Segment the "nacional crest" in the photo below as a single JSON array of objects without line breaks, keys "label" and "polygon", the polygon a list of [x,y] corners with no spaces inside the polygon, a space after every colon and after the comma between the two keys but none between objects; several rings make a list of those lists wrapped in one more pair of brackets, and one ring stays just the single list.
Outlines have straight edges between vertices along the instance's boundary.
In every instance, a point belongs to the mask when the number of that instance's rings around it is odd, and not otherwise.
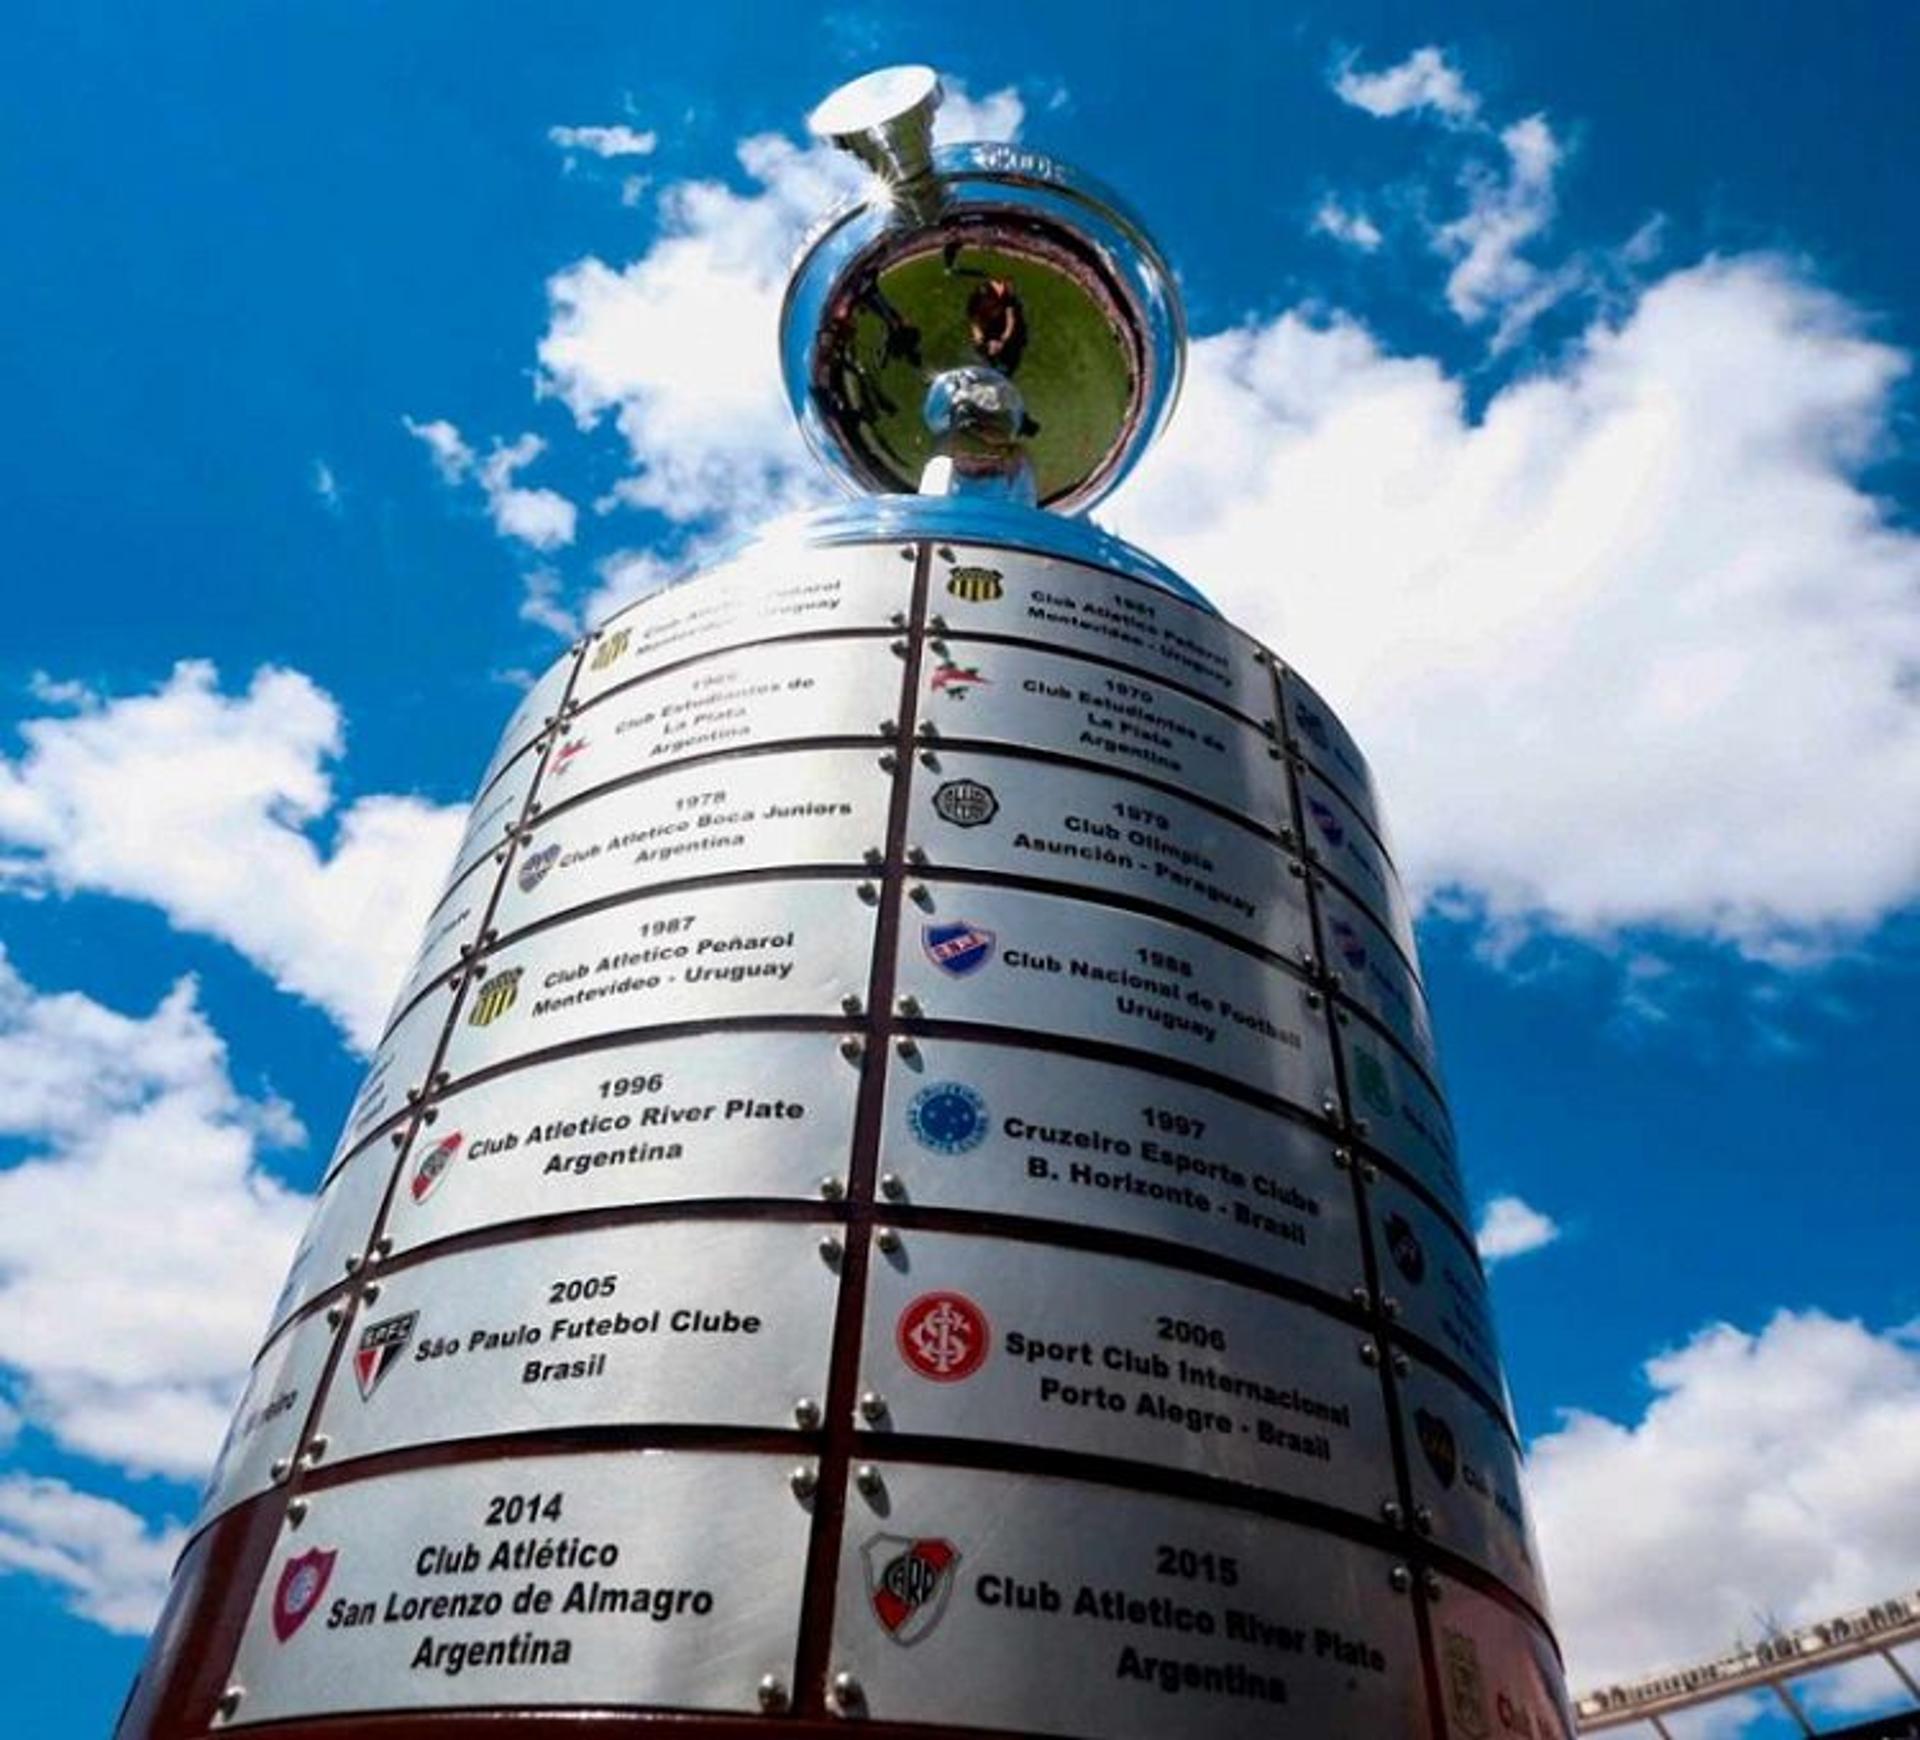
[{"label": "nacional crest", "polygon": [[490,975],[482,981],[468,1018],[469,1025],[480,1027],[488,1026],[507,1013],[516,1001],[519,983],[524,971],[520,966]]},{"label": "nacional crest", "polygon": [[443,1138],[421,1155],[409,1180],[409,1196],[414,1205],[423,1204],[438,1186],[452,1163],[458,1156],[464,1140],[462,1133],[457,1131]]},{"label": "nacional crest", "polygon": [[355,1378],[363,1401],[369,1400],[411,1341],[419,1313],[413,1311],[383,1319],[369,1325],[362,1331],[352,1361]]},{"label": "nacional crest", "polygon": [[1369,1052],[1355,1047],[1352,1056],[1355,1087],[1359,1097],[1368,1108],[1384,1117],[1394,1117],[1397,1110],[1386,1071],[1379,1059]]},{"label": "nacional crest", "polygon": [[1368,962],[1368,951],[1364,940],[1358,930],[1349,920],[1336,917],[1331,921],[1331,930],[1337,952],[1349,967],[1357,971],[1364,969]]},{"label": "nacional crest", "polygon": [[986,1101],[975,1089],[957,1081],[943,1081],[921,1088],[909,1103],[906,1116],[910,1132],[921,1147],[942,1155],[955,1156],[977,1149],[989,1133],[990,1119]]},{"label": "nacional crest", "polygon": [[298,1631],[318,1604],[327,1586],[338,1555],[338,1550],[316,1548],[288,1560],[282,1568],[273,1597],[271,1620],[276,1639],[283,1644]]},{"label": "nacional crest", "polygon": [[936,788],[931,800],[934,811],[944,821],[963,828],[972,828],[991,822],[998,813],[999,803],[991,787],[980,781],[961,778],[946,781]]},{"label": "nacional crest", "polygon": [[582,738],[573,738],[564,742],[554,756],[549,771],[550,777],[557,778],[565,776],[579,756],[589,748],[589,740]]},{"label": "nacional crest", "polygon": [[604,671],[618,661],[626,652],[630,643],[632,632],[630,628],[623,628],[601,637],[589,666],[594,671]]},{"label": "nacional crest", "polygon": [[941,924],[923,924],[922,929],[923,950],[931,963],[951,977],[965,977],[985,966],[992,959],[996,938],[994,933],[965,921]]},{"label": "nacional crest", "polygon": [[1293,708],[1294,721],[1303,735],[1322,750],[1330,750],[1330,740],[1325,721],[1321,714],[1302,700],[1296,699]]},{"label": "nacional crest", "polygon": [[979,604],[998,602],[1004,594],[1003,572],[990,568],[975,566],[955,566],[947,578],[948,593],[966,603]]},{"label": "nacional crest", "polygon": [[945,1612],[961,1555],[949,1540],[929,1538],[914,1539],[878,1533],[863,1543],[862,1552],[870,1609],[880,1627],[891,1640],[907,1648],[919,1643],[935,1629]]},{"label": "nacional crest", "polygon": [[953,1292],[934,1292],[915,1298],[902,1312],[896,1324],[896,1346],[903,1359],[918,1376],[937,1383],[958,1383],[971,1377],[983,1366],[991,1347],[991,1326],[983,1311],[967,1296]]},{"label": "nacional crest", "polygon": [[1416,1437],[1431,1469],[1443,1488],[1453,1488],[1459,1471],[1457,1443],[1452,1428],[1443,1418],[1421,1407],[1415,1411],[1414,1418]]},{"label": "nacional crest", "polygon": [[1442,1669],[1445,1685],[1449,1731],[1460,1740],[1490,1740],[1493,1731],[1489,1717],[1485,1683],[1476,1647],[1472,1639],[1464,1634],[1442,1628]]},{"label": "nacional crest", "polygon": [[1386,1218],[1385,1231],[1389,1251],[1398,1270],[1409,1283],[1417,1286],[1424,1280],[1426,1269],[1424,1248],[1410,1222],[1398,1212],[1392,1212]]},{"label": "nacional crest", "polygon": [[561,850],[559,842],[554,842],[538,851],[528,854],[521,859],[517,872],[517,882],[522,892],[531,893],[554,867]]},{"label": "nacional crest", "polygon": [[1344,844],[1347,832],[1332,807],[1324,801],[1310,794],[1305,794],[1305,803],[1308,811],[1323,837],[1329,845],[1337,848]]},{"label": "nacional crest", "polygon": [[957,699],[964,699],[973,687],[989,685],[991,680],[982,674],[976,666],[962,666],[949,658],[942,656],[930,675],[930,688],[933,693],[946,693]]}]

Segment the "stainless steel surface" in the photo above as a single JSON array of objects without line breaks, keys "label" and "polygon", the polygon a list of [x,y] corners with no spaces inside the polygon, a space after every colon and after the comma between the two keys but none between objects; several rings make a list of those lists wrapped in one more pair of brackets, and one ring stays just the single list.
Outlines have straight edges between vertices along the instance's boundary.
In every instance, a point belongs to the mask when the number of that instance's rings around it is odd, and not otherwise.
[{"label": "stainless steel surface", "polygon": [[1310,1531],[1200,1504],[1061,1480],[877,1462],[881,1499],[850,1495],[842,1549],[831,1667],[854,1676],[872,1718],[1111,1740],[1270,1740],[1281,1732],[1328,1740],[1369,1740],[1424,1733],[1426,1720],[1411,1602],[1389,1586],[1390,1560],[1377,1552]]},{"label": "stainless steel surface", "polygon": [[1529,1740],[1571,1740],[1576,1728],[1565,1697],[1560,1663],[1548,1639],[1538,1629],[1498,1603],[1452,1579],[1442,1577],[1432,1607],[1432,1629],[1448,1740],[1487,1740],[1491,1736],[1522,1736]]},{"label": "stainless steel surface", "polygon": [[504,845],[508,831],[517,824],[540,761],[538,755],[527,755],[514,762],[506,772],[476,798],[460,845],[456,852],[440,902],[442,906],[461,879]]},{"label": "stainless steel surface", "polygon": [[907,609],[914,569],[893,542],[823,549],[771,534],[719,567],[701,572],[696,586],[669,585],[624,608],[601,626],[586,650],[573,697],[583,706],[596,700],[609,689],[647,675],[667,664],[781,636],[889,626],[895,613]]},{"label": "stainless steel surface", "polygon": [[1369,767],[1349,732],[1322,697],[1291,667],[1282,666],[1283,727],[1290,744],[1318,774],[1330,782],[1391,850]]},{"label": "stainless steel surface", "polygon": [[414,1004],[386,1034],[371,1059],[368,1072],[350,1108],[338,1142],[328,1164],[329,1173],[344,1156],[380,1126],[406,1109],[409,1093],[422,1088],[453,1002],[451,991],[441,991]]},{"label": "stainless steel surface", "polygon": [[818,749],[730,760],[670,771],[565,808],[538,823],[516,853],[491,926],[501,936],[582,905],[633,891],[648,884],[746,870],[837,863],[859,870],[866,854],[884,846],[892,781],[873,749]]},{"label": "stainless steel surface", "polygon": [[1545,1615],[1547,1610],[1543,1576],[1521,1492],[1518,1454],[1500,1422],[1477,1401],[1417,1358],[1399,1379],[1399,1394],[1408,1445],[1414,1500],[1432,1514],[1432,1539],[1494,1575]]},{"label": "stainless steel surface", "polygon": [[1297,773],[1302,807],[1303,837],[1309,854],[1345,887],[1384,926],[1418,976],[1418,958],[1411,911],[1396,872],[1377,839],[1333,786],[1308,770]]},{"label": "stainless steel surface", "polygon": [[1434,1031],[1422,989],[1407,962],[1384,929],[1357,904],[1329,884],[1318,891],[1322,938],[1322,957],[1327,968],[1338,975],[1341,992],[1395,1035],[1438,1085],[1442,1080]]},{"label": "stainless steel surface", "polygon": [[1352,1113],[1362,1138],[1419,1179],[1454,1211],[1461,1223],[1470,1225],[1470,1210],[1459,1168],[1457,1142],[1449,1113],[1432,1088],[1382,1032],[1359,1015],[1343,1009],[1336,1023]]},{"label": "stainless steel surface", "polygon": [[485,1706],[650,1705],[713,1711],[757,1711],[759,1681],[771,1669],[791,1679],[810,1516],[787,1487],[784,1458],[652,1451],[534,1458],[407,1471],[313,1494],[305,1521],[276,1545],[252,1609],[231,1678],[244,1689],[234,1726],[305,1715]]},{"label": "stainless steel surface", "polygon": [[422,941],[403,978],[388,1015],[388,1024],[433,982],[459,964],[464,949],[470,949],[477,941],[488,902],[492,897],[496,878],[490,865],[456,885],[429,918]]},{"label": "stainless steel surface", "polygon": [[270,1333],[306,1302],[347,1277],[347,1260],[358,1257],[366,1246],[395,1164],[395,1148],[387,1141],[371,1145],[334,1173],[320,1192],[269,1319]]},{"label": "stainless steel surface", "polygon": [[1176,682],[1215,702],[1261,721],[1274,715],[1274,689],[1268,668],[1257,661],[1258,644],[1207,609],[1166,597],[1160,588],[1128,579],[1102,568],[989,544],[942,543],[934,549],[929,590],[929,610],[959,635],[1003,635],[1037,643],[1055,651],[1108,658],[1160,681]]},{"label": "stainless steel surface", "polygon": [[879,1169],[899,1181],[901,1201],[1107,1228],[1201,1249],[1321,1288],[1342,1300],[1364,1278],[1347,1175],[1333,1164],[1334,1140],[1306,1125],[1165,1076],[1010,1046],[928,1038],[908,1057],[891,1058]]},{"label": "stainless steel surface", "polygon": [[543,1048],[668,1023],[736,1017],[840,1013],[843,996],[867,992],[874,910],[860,899],[852,881],[794,881],[728,885],[649,896],[558,924],[499,947],[485,960],[486,975],[470,990],[449,1043],[445,1068],[455,1079]]},{"label": "stainless steel surface", "polygon": [[1000,889],[928,884],[928,905],[908,913],[899,949],[899,992],[914,997],[930,1018],[991,1023],[1015,1031],[1042,1031],[1111,1043],[1192,1064],[1304,1107],[1316,1109],[1332,1094],[1333,1078],[1324,1014],[1305,983],[1253,956],[1172,924],[1045,895]]},{"label": "stainless steel surface", "polygon": [[571,649],[556,660],[529,689],[508,719],[479,783],[478,791],[482,794],[510,760],[537,737],[561,706],[577,657]]},{"label": "stainless steel surface", "polygon": [[1070,1450],[1178,1469],[1327,1504],[1372,1519],[1396,1487],[1379,1377],[1357,1355],[1363,1332],[1311,1308],[1148,1262],[973,1236],[909,1231],[870,1267],[859,1382],[887,1399],[887,1415],[873,1429]]},{"label": "stainless steel surface", "polygon": [[1488,1290],[1478,1262],[1466,1240],[1411,1191],[1382,1174],[1368,1190],[1383,1290],[1401,1303],[1401,1324],[1446,1354],[1483,1385],[1491,1396],[1504,1402],[1503,1376]]},{"label": "stainless steel surface", "polygon": [[196,1528],[273,1484],[275,1468],[292,1456],[308,1414],[335,1332],[323,1313],[315,1313],[269,1342],[255,1362],[202,1496]]},{"label": "stainless steel surface", "polygon": [[321,1412],[329,1464],[408,1445],[584,1425],[715,1424],[786,1427],[795,1396],[822,1392],[839,1277],[817,1250],[824,1227],[777,1223],[700,1222],[640,1225],[538,1238],[451,1254],[386,1274],[377,1301],[362,1304],[349,1322],[343,1366]]},{"label": "stainless steel surface", "polygon": [[1296,963],[1316,952],[1301,869],[1271,841],[1200,806],[1122,778],[1011,757],[942,750],[937,768],[915,765],[909,840],[924,849],[933,868],[990,870],[1056,881],[1070,887],[1129,895],[1229,930]]},{"label": "stainless steel surface", "polygon": [[922,723],[936,731],[936,741],[971,739],[1044,749],[1093,763],[1106,772],[1150,776],[1211,800],[1276,833],[1292,824],[1285,770],[1261,732],[1169,688],[1087,662],[1022,647],[955,638],[932,642],[922,673]]},{"label": "stainless steel surface", "polygon": [[846,1176],[859,1075],[831,1034],[740,1034],[717,1046],[709,1036],[647,1042],[527,1065],[445,1098],[408,1157],[385,1229],[396,1253],[482,1227],[639,1203],[739,1197],[814,1198],[821,1178]]}]

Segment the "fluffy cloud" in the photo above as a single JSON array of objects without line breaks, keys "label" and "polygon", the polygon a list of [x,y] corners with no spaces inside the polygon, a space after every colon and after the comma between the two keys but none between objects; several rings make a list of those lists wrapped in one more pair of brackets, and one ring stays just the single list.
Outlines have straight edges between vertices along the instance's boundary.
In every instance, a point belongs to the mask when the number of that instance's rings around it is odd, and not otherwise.
[{"label": "fluffy cloud", "polygon": [[578,508],[568,499],[550,488],[524,488],[515,482],[518,473],[534,463],[546,450],[546,442],[529,432],[511,443],[496,442],[485,458],[478,456],[455,425],[444,419],[421,422],[405,416],[402,423],[429,451],[442,480],[451,486],[473,479],[483,493],[494,528],[500,534],[543,552],[565,547],[575,540]]},{"label": "fluffy cloud", "polygon": [[1348,208],[1337,199],[1329,197],[1316,209],[1310,228],[1314,233],[1323,234],[1364,252],[1375,252],[1381,247],[1384,238],[1379,228],[1364,211]]},{"label": "fluffy cloud", "polygon": [[1167,437],[1112,508],[1119,529],[1171,561],[1327,689],[1373,756],[1413,879],[1520,939],[1549,931],[1612,943],[1643,928],[1708,936],[1764,959],[1793,960],[1855,939],[1920,889],[1920,540],[1899,528],[1857,479],[1890,436],[1889,396],[1908,358],[1868,335],[1854,310],[1778,259],[1710,260],[1660,280],[1618,322],[1597,322],[1559,365],[1510,382],[1473,414],[1462,385],[1431,358],[1397,356],[1352,319],[1317,322],[1294,313],[1196,342],[1186,399]]},{"label": "fluffy cloud", "polygon": [[1336,94],[1345,102],[1379,118],[1426,113],[1457,124],[1472,121],[1479,111],[1479,99],[1441,49],[1428,45],[1413,52],[1401,63],[1376,73],[1361,73],[1351,57],[1338,68],[1332,84]]},{"label": "fluffy cloud", "polygon": [[281,1102],[244,1098],[229,1079],[224,1047],[196,1005],[192,981],[181,981],[148,1016],[126,1016],[79,994],[38,995],[0,954],[0,1142],[26,1147],[26,1157],[0,1171],[0,1365],[12,1376],[24,1417],[73,1452],[139,1472],[198,1479],[210,1461],[308,1205],[259,1169],[261,1150],[301,1139],[299,1126]]},{"label": "fluffy cloud", "polygon": [[1562,1237],[1562,1229],[1554,1220],[1517,1196],[1499,1196],[1486,1203],[1476,1235],[1477,1247],[1482,1258],[1489,1265],[1541,1249]]},{"label": "fluffy cloud", "polygon": [[1762,1614],[1795,1625],[1911,1587],[1920,1552],[1920,1347],[1910,1330],[1880,1333],[1817,1313],[1781,1312],[1757,1335],[1719,1324],[1646,1364],[1654,1399],[1632,1425],[1577,1411],[1532,1446],[1530,1489],[1562,1636],[1576,1683],[1585,1688],[1720,1651],[1759,1633]]},{"label": "fluffy cloud", "polygon": [[[24,755],[0,762],[0,888],[108,894],[158,905],[179,928],[212,936],[238,949],[285,989],[324,1008],[360,1048],[370,1048],[460,835],[463,812],[400,796],[369,796],[335,812],[326,766],[342,751],[343,725],[334,701],[297,671],[261,669],[240,695],[223,694],[210,664],[182,662],[156,693],[108,699],[65,685],[53,691],[75,710],[23,723]],[[324,852],[307,830],[324,819],[334,822],[334,845]]]},{"label": "fluffy cloud", "polygon": [[[634,469],[615,495],[681,524],[748,524],[826,497],[826,485],[804,451],[785,404],[773,358],[778,312],[792,254],[809,225],[860,182],[862,172],[850,158],[825,146],[802,148],[775,134],[745,139],[737,155],[751,188],[743,193],[715,180],[674,184],[660,194],[661,236],[641,259],[621,268],[591,257],[565,268],[549,282],[550,322],[538,349],[545,391],[561,400],[584,428],[610,417],[629,449]],[[937,118],[940,138],[1011,138],[1024,113],[1017,93],[1003,90],[976,101],[952,89]]]},{"label": "fluffy cloud", "polygon": [[38,1576],[64,1592],[69,1610],[114,1632],[139,1636],[150,1627],[163,1600],[173,1562],[183,1544],[184,1531],[177,1526],[153,1527],[124,1505],[76,1490],[60,1480],[9,1474],[0,1478],[0,1571]]},{"label": "fluffy cloud", "polygon": [[625,124],[610,125],[556,126],[549,129],[548,138],[552,144],[567,152],[585,152],[601,158],[622,158],[651,155],[658,145],[658,134],[653,131],[638,131]]}]

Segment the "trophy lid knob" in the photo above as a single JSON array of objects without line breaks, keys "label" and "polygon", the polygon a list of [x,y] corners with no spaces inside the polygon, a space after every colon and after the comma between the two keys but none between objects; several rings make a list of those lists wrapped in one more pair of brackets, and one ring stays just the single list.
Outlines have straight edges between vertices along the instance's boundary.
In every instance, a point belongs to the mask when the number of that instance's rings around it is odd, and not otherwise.
[{"label": "trophy lid knob", "polygon": [[854,155],[885,181],[897,203],[907,207],[916,218],[931,218],[939,203],[933,176],[932,122],[944,94],[936,71],[927,65],[904,65],[875,70],[838,87],[809,114],[807,125],[814,136]]}]

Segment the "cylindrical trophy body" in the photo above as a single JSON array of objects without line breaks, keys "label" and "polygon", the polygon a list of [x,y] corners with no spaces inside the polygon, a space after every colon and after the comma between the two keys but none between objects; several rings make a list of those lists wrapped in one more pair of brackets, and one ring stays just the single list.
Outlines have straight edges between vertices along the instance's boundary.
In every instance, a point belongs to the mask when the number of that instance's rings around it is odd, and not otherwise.
[{"label": "cylindrical trophy body", "polygon": [[548,1732],[628,1714],[652,1733],[985,1732],[1120,1740],[1571,1735],[1482,1275],[1473,1247],[1408,915],[1364,761],[1329,709],[1280,657],[1132,564],[1100,565],[1000,540],[881,535],[770,544],[628,608],[568,654],[527,695],[484,777],[467,837],[334,1157],[120,1731],[125,1740],[195,1736]]}]

